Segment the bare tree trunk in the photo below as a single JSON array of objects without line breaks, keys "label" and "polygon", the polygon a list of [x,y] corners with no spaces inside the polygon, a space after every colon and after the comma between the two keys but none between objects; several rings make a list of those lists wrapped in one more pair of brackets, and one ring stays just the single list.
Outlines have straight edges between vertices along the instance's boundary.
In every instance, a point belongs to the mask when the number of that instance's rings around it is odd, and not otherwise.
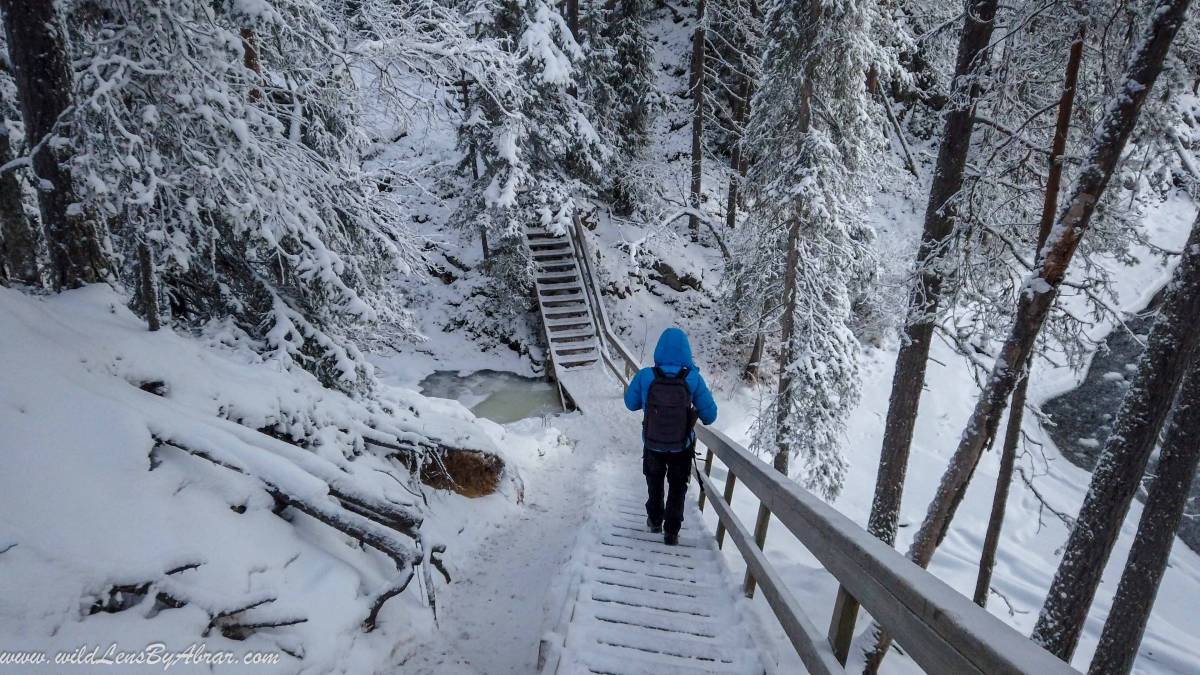
[{"label": "bare tree trunk", "polygon": [[137,250],[140,286],[139,291],[143,311],[150,331],[158,331],[161,327],[159,304],[157,289],[157,283],[152,253],[147,243],[139,242]]},{"label": "bare tree trunk", "polygon": [[[925,568],[946,532],[984,449],[991,443],[1008,398],[1024,368],[1074,254],[1140,114],[1141,107],[1161,70],[1166,54],[1186,14],[1190,0],[1159,0],[1145,33],[1125,73],[1124,81],[1101,121],[1093,145],[1065,209],[1059,217],[1036,270],[1021,293],[1011,332],[1001,349],[969,421],[910,550],[910,559]],[[891,639],[883,634],[867,663],[873,672],[885,654]],[[1070,652],[1051,650],[1058,655]]]},{"label": "bare tree trunk", "polygon": [[974,602],[982,607],[986,607],[999,539],[1006,509],[1007,501],[1015,466],[1016,450],[1019,443],[1029,375],[1027,370],[1013,395],[992,506],[981,554],[980,565],[973,597]]},{"label": "bare tree trunk", "polygon": [[1069,660],[1074,651],[1103,572],[1123,522],[1185,372],[1200,343],[1200,333],[1195,328],[1195,318],[1200,315],[1200,220],[1198,216],[1138,365],[1138,371],[1122,403],[1112,431],[1097,464],[1077,520],[1065,546],[1064,553],[1033,633],[1034,639],[1064,660]]},{"label": "bare tree trunk", "polygon": [[72,288],[103,279],[107,265],[96,226],[79,211],[68,165],[72,151],[69,144],[52,142],[55,137],[69,137],[68,118],[71,105],[72,73],[65,43],[65,28],[52,0],[0,0],[12,64],[38,191],[38,200],[53,273],[52,282],[55,288]]},{"label": "bare tree trunk", "polygon": [[[240,34],[243,47],[243,64],[246,69],[261,77],[262,71],[258,51],[258,39],[255,30],[249,27],[245,27],[240,30]],[[262,97],[262,90],[256,86],[249,91],[248,100],[253,103],[260,101]]]},{"label": "bare tree trunk", "polygon": [[980,93],[979,78],[971,76],[982,66],[993,29],[997,0],[975,0],[970,4],[958,46],[955,86],[962,91],[963,104],[947,113],[944,131],[927,207],[921,244],[916,259],[919,282],[910,294],[906,326],[895,369],[873,502],[868,528],[872,534],[891,545],[894,541],[908,458],[943,281],[941,272],[934,268],[945,239],[953,229],[956,213],[953,201],[960,190],[974,126],[974,104]]},{"label": "bare tree trunk", "polygon": [[753,381],[757,379],[760,365],[762,358],[765,341],[760,321],[760,328],[756,333],[751,352],[742,376],[745,381]]},{"label": "bare tree trunk", "polygon": [[1194,356],[1191,367],[1182,385],[1162,447],[1156,475],[1149,489],[1139,526],[1089,671],[1089,675],[1124,675],[1131,672],[1190,493],[1190,488],[1200,462],[1200,415],[1200,359]]},{"label": "bare tree trunk", "polygon": [[[2,268],[8,279],[33,286],[41,285],[37,256],[38,246],[38,234],[23,210],[21,189],[14,170],[0,174],[0,237],[3,241],[3,255]],[[0,119],[0,165],[14,159],[8,130]]]},{"label": "bare tree trunk", "polygon": [[[463,114],[465,119],[471,114],[470,107],[470,82],[465,71],[460,71],[460,92],[462,99]],[[467,160],[470,164],[473,181],[478,181],[480,177],[478,163],[477,146],[473,136],[469,143]],[[490,251],[486,227],[481,226],[479,230],[483,259],[487,260],[490,256]]]},{"label": "bare tree trunk", "polygon": [[[697,23],[693,36],[693,47],[689,88],[693,103],[691,165],[690,206],[695,210],[699,211],[702,188],[702,160],[705,104],[705,42],[706,0],[697,0]],[[692,213],[689,217],[689,233],[692,241],[697,241],[699,236],[699,219]]]},{"label": "bare tree trunk", "polygon": [[740,100],[737,104],[734,120],[735,138],[732,149],[730,165],[731,171],[728,190],[726,213],[726,229],[733,230],[736,226],[736,222],[739,199],[740,182],[747,172],[748,164],[744,157],[743,145],[745,140],[744,127],[750,111],[750,99],[752,95],[752,83],[747,75],[743,80],[739,93]]},{"label": "bare tree trunk", "polygon": [[566,20],[569,29],[574,39],[578,43],[580,38],[579,31],[579,0],[566,0],[565,8]]},{"label": "bare tree trunk", "polygon": [[[999,538],[1004,518],[1027,396],[1030,362],[1026,362],[1026,375],[1017,384],[1012,397],[992,509],[981,555],[980,566],[973,600],[981,606],[986,606]],[[1056,124],[1049,160],[1049,168],[1036,248],[1038,256],[1049,237],[1057,210],[1058,198],[1063,170],[1063,163],[1086,32],[1086,22],[1081,21],[1070,50],[1064,78],[1064,85],[1058,107]]]}]

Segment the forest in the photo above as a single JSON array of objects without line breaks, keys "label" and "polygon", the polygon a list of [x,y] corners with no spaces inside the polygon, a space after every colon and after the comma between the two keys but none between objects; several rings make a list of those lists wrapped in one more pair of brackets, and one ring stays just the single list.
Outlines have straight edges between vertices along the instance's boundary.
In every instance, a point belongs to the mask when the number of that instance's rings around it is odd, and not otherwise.
[{"label": "forest", "polygon": [[[166,0],[0,0],[0,672],[112,671],[113,663],[227,672],[545,673],[547,635],[563,643],[559,672],[804,672],[789,625],[752,587],[753,565],[723,539],[727,524],[703,502],[704,473],[725,479],[725,499],[818,629],[836,606],[829,647],[848,673],[938,673],[806,546],[701,446],[690,478],[683,543],[713,552],[714,576],[672,582],[717,586],[746,658],[676,654],[668,616],[648,643],[625,644],[596,627],[560,635],[561,605],[619,581],[586,570],[623,493],[641,510],[649,442],[623,388],[640,366],[660,363],[659,333],[677,326],[691,339],[684,369],[702,373],[721,413],[707,425],[886,546],[911,577],[937,580],[1064,665],[1093,674],[1200,672],[1200,219],[1200,9],[1185,0]],[[653,667],[622,659],[620,649],[657,658]]]}]

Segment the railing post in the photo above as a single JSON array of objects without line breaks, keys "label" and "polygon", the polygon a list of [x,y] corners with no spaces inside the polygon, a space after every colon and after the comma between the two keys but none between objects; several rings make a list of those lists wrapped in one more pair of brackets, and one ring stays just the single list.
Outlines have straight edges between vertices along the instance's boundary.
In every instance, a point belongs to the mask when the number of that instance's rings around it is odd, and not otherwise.
[{"label": "railing post", "polygon": [[846,664],[856,622],[858,605],[857,600],[847,592],[844,586],[839,585],[832,616],[828,637],[835,656],[842,665]]},{"label": "railing post", "polygon": [[[767,531],[771,514],[765,504],[760,503],[758,514],[756,521],[754,532],[755,543],[761,551],[764,548]],[[754,594],[756,583],[752,574],[748,568],[745,576],[744,585],[744,593],[747,598],[752,598]]]},{"label": "railing post", "polygon": [[[714,454],[712,448],[707,448],[707,452],[704,464],[704,474],[707,476],[711,476],[711,471]],[[704,509],[706,498],[706,494],[704,490],[700,488],[698,506],[701,513]]]},{"label": "railing post", "polygon": [[[727,468],[727,478],[724,490],[724,502],[732,507],[732,502],[733,494],[736,483],[736,476],[732,470]],[[721,549],[725,538],[726,530],[723,522],[718,521],[716,537],[718,548]]]}]

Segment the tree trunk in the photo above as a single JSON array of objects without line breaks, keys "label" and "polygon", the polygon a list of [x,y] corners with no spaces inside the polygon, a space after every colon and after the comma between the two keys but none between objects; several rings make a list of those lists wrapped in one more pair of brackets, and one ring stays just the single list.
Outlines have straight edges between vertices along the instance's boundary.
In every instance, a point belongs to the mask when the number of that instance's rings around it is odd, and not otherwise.
[{"label": "tree trunk", "polygon": [[0,0],[11,59],[38,191],[38,201],[53,274],[52,279],[55,288],[71,288],[102,280],[106,269],[106,261],[95,224],[86,219],[78,206],[68,166],[72,151],[69,144],[52,142],[54,137],[68,138],[72,85],[72,73],[65,43],[65,28],[52,0]]},{"label": "tree trunk", "polygon": [[750,383],[757,380],[759,368],[762,358],[765,341],[760,322],[760,328],[756,333],[751,352],[742,375],[743,379]]},{"label": "tree trunk", "polygon": [[776,402],[776,435],[777,447],[773,462],[774,467],[784,476],[788,475],[790,455],[790,446],[787,440],[792,423],[790,405],[793,376],[789,368],[794,360],[795,311],[797,287],[796,278],[796,269],[798,261],[798,242],[801,223],[799,218],[793,216],[789,228],[788,243],[782,300],[783,310],[781,321],[781,337],[779,363],[779,375]]},{"label": "tree trunk", "polygon": [[[1027,395],[1030,362],[1026,361],[1026,376],[1021,378],[1013,393],[992,509],[981,555],[980,566],[973,600],[982,607],[986,606],[1000,533],[1004,518]],[[1049,160],[1049,167],[1046,188],[1035,253],[1036,259],[1050,234],[1056,213],[1063,169],[1063,156],[1065,152],[1086,31],[1086,22],[1081,21],[1070,49]]]},{"label": "tree trunk", "polygon": [[152,255],[148,244],[144,242],[139,242],[137,250],[140,286],[139,291],[143,311],[150,331],[158,331],[161,327],[156,275]]},{"label": "tree trunk", "polygon": [[[262,73],[258,51],[258,39],[255,30],[249,27],[243,27],[240,32],[243,49],[243,66],[260,77]],[[252,103],[260,101],[262,97],[262,90],[256,86],[250,89],[248,100]]]},{"label": "tree trunk", "polygon": [[569,29],[576,42],[579,43],[580,38],[579,31],[579,0],[566,0],[565,10],[566,8],[566,21]]},{"label": "tree trunk", "polygon": [[1034,639],[1065,661],[1072,656],[1100,579],[1147,464],[1186,369],[1200,342],[1200,332],[1195,330],[1195,318],[1200,315],[1200,220],[1198,216],[1138,365],[1138,371],[1125,397],[1105,447],[1098,461],[1076,523],[1068,539],[1061,562],[1048,593],[1033,634]]},{"label": "tree trunk", "polygon": [[1125,675],[1131,671],[1187,502],[1200,458],[1200,443],[1195,442],[1200,435],[1200,359],[1193,357],[1192,365],[1182,385],[1162,447],[1156,476],[1149,489],[1139,526],[1089,671],[1089,675]]},{"label": "tree trunk", "polygon": [[[705,83],[705,28],[706,0],[697,0],[697,25],[694,32],[690,82],[689,87],[693,103],[691,163],[690,207],[699,212],[702,187],[702,159],[705,103],[704,99]],[[694,213],[689,215],[689,233],[692,241],[697,241],[699,233],[699,220]]]},{"label": "tree trunk", "polygon": [[745,160],[743,151],[744,137],[744,126],[749,115],[752,86],[749,76],[743,78],[739,93],[740,100],[736,106],[734,121],[734,131],[735,137],[731,153],[730,165],[731,171],[729,182],[726,213],[726,229],[733,230],[736,226],[736,220],[739,201],[740,182],[745,175],[749,165]]},{"label": "tree trunk", "polygon": [[[925,568],[947,531],[984,448],[990,444],[1010,393],[1020,377],[1075,252],[1139,116],[1141,107],[1160,72],[1169,47],[1184,19],[1190,0],[1159,0],[1142,40],[1128,67],[1119,93],[1109,105],[1094,137],[1095,141],[1067,205],[1059,217],[1035,272],[1027,281],[1019,299],[1012,329],[998,356],[969,421],[909,552],[913,561]],[[886,651],[889,640],[883,635],[870,659],[876,666]]]},{"label": "tree trunk", "polygon": [[[21,189],[14,170],[0,174],[0,238],[3,242],[3,255],[2,268],[8,279],[32,286],[40,285],[37,255],[38,241],[36,229],[32,226],[23,209]],[[0,165],[13,160],[13,153],[8,130],[0,118]]]},{"label": "tree trunk", "polygon": [[973,600],[981,607],[986,607],[999,539],[1004,518],[1012,478],[1014,471],[1017,446],[1019,442],[1029,376],[1028,371],[1020,381],[1013,395],[991,511],[982,549],[978,575]]},{"label": "tree trunk", "polygon": [[906,326],[895,369],[873,502],[868,527],[872,534],[891,545],[895,540],[897,522],[908,458],[943,281],[941,272],[934,268],[945,239],[953,229],[956,213],[953,201],[960,190],[974,126],[974,104],[980,93],[978,78],[972,76],[983,59],[993,31],[997,0],[976,0],[971,3],[960,38],[954,86],[962,92],[963,104],[948,112],[925,217],[922,241],[917,254],[916,269],[920,275],[917,285],[910,294]]},{"label": "tree trunk", "polygon": [[[796,319],[797,269],[800,232],[802,224],[799,218],[793,214],[789,227],[781,303],[782,307],[778,386],[776,402],[776,436],[777,448],[773,462],[774,468],[786,477],[789,470],[790,446],[787,440],[793,421],[790,414],[790,404],[793,375],[790,368],[795,359],[795,347],[794,342]],[[806,134],[810,132],[811,119],[812,71],[805,73],[796,112],[799,133]]]}]

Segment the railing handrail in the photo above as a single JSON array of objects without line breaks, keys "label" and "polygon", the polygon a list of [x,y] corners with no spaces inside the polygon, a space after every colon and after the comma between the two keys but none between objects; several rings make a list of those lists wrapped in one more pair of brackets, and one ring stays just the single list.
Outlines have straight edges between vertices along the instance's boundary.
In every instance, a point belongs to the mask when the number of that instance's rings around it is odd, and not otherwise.
[{"label": "railing handrail", "polygon": [[[697,437],[753,492],[779,521],[789,529],[854,598],[880,622],[928,673],[959,673],[1064,675],[1078,672],[862,528],[841,513],[784,476],[718,430],[698,426]],[[721,499],[714,488],[708,496],[715,503]]]},{"label": "railing handrail", "polygon": [[638,361],[611,328],[602,300],[601,292],[592,262],[586,239],[586,233],[578,214],[574,214],[573,221],[575,235],[572,239],[576,248],[576,256],[581,266],[580,272],[585,278],[585,285],[595,307],[594,314],[601,354],[605,354],[605,340],[615,349],[625,365],[625,372],[620,372],[608,357],[604,361],[622,381],[627,384],[629,379],[640,367]]},{"label": "railing handrail", "polygon": [[[1079,675],[1075,670],[870,533],[717,430],[702,426],[697,427],[697,439],[728,467],[731,480],[735,475],[786,528],[803,544],[840,583],[842,587],[906,648],[912,657],[926,672],[1038,675]],[[777,618],[810,672],[823,674],[844,673],[827,639],[820,635],[761,551],[762,540],[754,541],[728,502],[705,473],[697,471],[703,494],[711,501],[721,524],[734,541]],[[625,385],[641,365],[611,328],[596,279],[582,223],[576,215],[574,222],[576,251],[594,303],[598,337],[617,352],[625,366],[623,373],[607,357],[603,360]]]}]

